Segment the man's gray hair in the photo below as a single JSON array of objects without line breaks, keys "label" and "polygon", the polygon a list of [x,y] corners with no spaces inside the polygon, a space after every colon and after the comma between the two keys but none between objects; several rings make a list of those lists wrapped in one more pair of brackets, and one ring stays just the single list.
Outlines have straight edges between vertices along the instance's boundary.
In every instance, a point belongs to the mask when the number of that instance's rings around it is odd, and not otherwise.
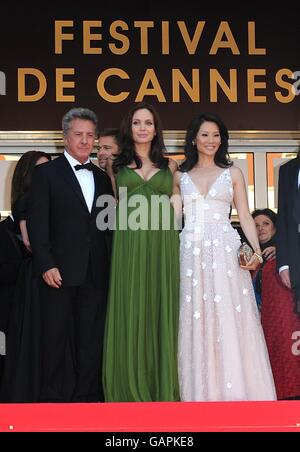
[{"label": "man's gray hair", "polygon": [[81,107],[77,108],[74,108],[68,111],[64,116],[62,120],[62,127],[63,135],[66,136],[70,128],[71,122],[75,119],[79,119],[92,121],[94,123],[95,127],[95,133],[97,138],[99,133],[98,122],[98,118],[96,114],[91,110],[86,108],[82,108]]}]

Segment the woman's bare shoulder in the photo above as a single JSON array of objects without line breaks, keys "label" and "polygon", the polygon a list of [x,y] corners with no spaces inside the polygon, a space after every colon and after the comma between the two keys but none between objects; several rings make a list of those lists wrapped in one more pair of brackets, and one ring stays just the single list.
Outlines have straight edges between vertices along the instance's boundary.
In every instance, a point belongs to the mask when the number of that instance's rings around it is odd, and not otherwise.
[{"label": "woman's bare shoulder", "polygon": [[239,179],[243,178],[243,174],[242,170],[238,167],[234,165],[233,165],[229,168],[232,178],[236,180],[237,179]]},{"label": "woman's bare shoulder", "polygon": [[174,174],[178,169],[178,165],[176,161],[176,160],[169,158],[169,167],[172,173]]},{"label": "woman's bare shoulder", "polygon": [[174,179],[178,184],[180,181],[181,177],[183,173],[181,171],[177,170],[174,172]]}]

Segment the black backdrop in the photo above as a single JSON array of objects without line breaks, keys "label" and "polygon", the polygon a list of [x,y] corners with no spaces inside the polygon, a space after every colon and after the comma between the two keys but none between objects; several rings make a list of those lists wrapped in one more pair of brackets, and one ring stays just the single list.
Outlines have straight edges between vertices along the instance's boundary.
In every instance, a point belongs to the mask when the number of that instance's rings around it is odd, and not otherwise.
[{"label": "black backdrop", "polygon": [[[291,102],[283,103],[277,100],[274,92],[279,92],[284,98],[288,95],[287,82],[291,85],[294,81],[286,75],[282,77],[282,87],[276,81],[276,74],[284,68],[291,72],[300,71],[300,22],[297,7],[288,5],[277,9],[259,7],[251,3],[242,8],[204,6],[207,2],[194,2],[194,7],[183,1],[182,7],[151,2],[132,5],[124,2],[121,7],[113,2],[99,2],[99,7],[72,6],[0,7],[0,70],[2,74],[0,92],[0,130],[61,130],[61,116],[69,109],[75,106],[86,106],[97,111],[102,127],[117,126],[128,107],[134,102],[147,70],[153,69],[165,100],[161,103],[156,95],[148,95],[143,98],[158,107],[166,130],[184,130],[192,116],[201,111],[218,112],[231,130],[298,130],[300,126],[300,96],[295,96]],[[37,102],[22,102],[17,98],[20,94],[18,84],[20,68],[34,68],[42,72],[47,82],[46,94]],[[216,69],[229,85],[229,69],[235,69],[237,77],[237,101],[232,103],[219,87],[217,102],[212,102],[210,96],[210,69]],[[172,91],[172,73],[173,69],[179,69],[190,85],[192,81],[192,69],[198,70],[200,82],[199,87],[200,101],[193,101],[184,89],[180,89],[180,102],[174,102]],[[103,99],[97,91],[97,80],[100,74],[110,68],[119,68],[128,75],[127,81],[116,77],[109,78],[105,85],[108,92],[114,95],[125,91],[130,93],[125,101],[113,103]],[[220,48],[214,56],[209,54],[222,20],[227,22],[240,54],[234,55],[231,48]],[[75,76],[65,76],[65,81],[74,81],[75,87],[71,89],[64,89],[64,95],[74,95],[75,102],[58,102],[56,98],[56,70],[63,68],[74,68]],[[118,20],[125,22],[129,29],[120,32],[129,39],[129,51],[122,55],[116,55],[109,49],[109,43],[121,47],[121,42],[112,38],[109,31],[110,24]],[[90,42],[92,47],[102,47],[102,54],[83,54],[83,21],[101,21],[103,27],[93,27],[90,32],[102,35],[102,40]],[[176,21],[183,21],[192,40],[198,21],[206,21],[194,55],[189,54]],[[55,21],[74,20],[74,27],[64,29],[64,33],[73,33],[74,41],[64,41],[62,45],[63,54],[55,54]],[[265,82],[265,87],[256,89],[255,96],[265,96],[263,102],[249,102],[247,72],[252,69],[266,70],[265,75],[256,76],[256,82]],[[133,25],[135,21],[153,21],[155,26],[148,31],[148,54],[141,54],[141,30]],[[255,22],[255,32],[256,48],[266,48],[266,55],[248,55],[248,22]],[[169,54],[162,55],[161,21],[169,22]],[[37,78],[26,77],[26,92],[29,96],[38,90]],[[223,35],[222,40],[226,41],[229,35]],[[148,88],[154,87],[149,81]]]}]

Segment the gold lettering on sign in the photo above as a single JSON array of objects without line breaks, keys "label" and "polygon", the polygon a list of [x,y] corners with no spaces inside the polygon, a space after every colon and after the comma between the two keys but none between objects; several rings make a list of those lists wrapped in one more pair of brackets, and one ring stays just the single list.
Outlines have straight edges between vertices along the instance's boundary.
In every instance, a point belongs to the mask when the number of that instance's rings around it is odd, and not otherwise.
[{"label": "gold lettering on sign", "polygon": [[141,42],[140,51],[142,56],[143,55],[148,55],[149,51],[148,44],[148,34],[149,28],[154,28],[154,22],[152,21],[135,21],[134,23],[134,27],[136,28],[140,28]]},{"label": "gold lettering on sign", "polygon": [[193,102],[200,102],[200,73],[199,69],[192,69],[192,87],[182,73],[180,69],[172,69],[173,89],[173,102],[181,102],[180,91],[180,87],[182,87],[188,95]]},{"label": "gold lettering on sign", "polygon": [[[40,70],[33,68],[19,68],[18,71],[18,102],[34,102],[38,101],[43,98],[47,90],[47,81],[45,76]],[[34,77],[38,82],[38,89],[35,93],[30,95],[26,93],[26,79],[29,77]]]},{"label": "gold lettering on sign", "polygon": [[[216,55],[219,49],[222,48],[227,48],[231,49],[233,55],[240,55],[240,52],[229,25],[227,21],[221,21],[220,25],[213,43],[210,50],[209,54],[212,55]],[[224,34],[226,38],[226,40],[222,40]]]},{"label": "gold lettering on sign", "polygon": [[189,54],[194,55],[196,51],[206,22],[204,21],[198,21],[193,37],[191,38],[187,29],[187,27],[184,21],[178,21],[177,23],[184,41],[184,42]]},{"label": "gold lettering on sign", "polygon": [[256,35],[255,22],[250,21],[249,23],[248,21],[248,51],[249,55],[266,55],[266,49],[264,48],[256,48]]},{"label": "gold lettering on sign", "polygon": [[92,41],[102,41],[102,34],[95,34],[91,33],[91,29],[94,28],[101,28],[102,26],[102,22],[100,21],[84,21],[83,24],[83,53],[86,54],[102,54],[102,48],[100,47],[92,47],[91,44]]},{"label": "gold lettering on sign", "polygon": [[105,84],[108,78],[113,77],[118,77],[124,80],[129,78],[127,73],[121,69],[117,68],[111,68],[102,72],[99,77],[97,83],[97,89],[99,94],[102,98],[108,102],[113,103],[119,103],[127,99],[130,94],[129,92],[122,92],[116,95],[111,94],[105,89]]},{"label": "gold lettering on sign", "polygon": [[75,82],[73,81],[66,81],[64,80],[64,76],[74,76],[75,72],[74,68],[60,68],[56,70],[56,101],[59,102],[75,102],[75,96],[73,95],[65,95],[64,92],[65,89],[74,89],[75,87]]},{"label": "gold lettering on sign", "polygon": [[55,21],[55,54],[61,54],[63,53],[62,46],[63,41],[73,41],[74,39],[74,34],[72,33],[63,33],[63,29],[66,28],[70,28],[74,26],[74,21],[70,20],[71,21]]},{"label": "gold lettering on sign", "polygon": [[[135,100],[138,102],[143,101],[144,97],[147,96],[156,96],[159,102],[164,103],[166,102],[166,99],[164,95],[161,87],[155,72],[154,69],[147,69],[145,73],[145,75]],[[148,86],[151,82],[152,88]]]},{"label": "gold lettering on sign", "polygon": [[170,41],[169,37],[170,33],[169,28],[169,21],[162,21],[162,54],[165,55],[169,55],[170,53]]},{"label": "gold lettering on sign", "polygon": [[259,89],[266,89],[266,83],[265,81],[261,81],[259,82],[255,80],[256,76],[265,76],[266,74],[266,70],[264,69],[248,69],[247,73],[248,81],[248,102],[251,103],[266,103],[267,99],[267,97],[262,95],[256,95],[256,90]]},{"label": "gold lettering on sign", "polygon": [[214,103],[218,102],[218,85],[224,93],[231,103],[236,103],[238,98],[237,89],[237,69],[230,69],[229,74],[230,72],[230,84],[228,85],[220,74],[217,69],[210,69],[210,101]]},{"label": "gold lettering on sign", "polygon": [[283,80],[284,76],[290,79],[294,78],[293,77],[293,73],[290,69],[283,68],[276,73],[276,82],[279,87],[283,88],[287,91],[287,95],[285,96],[279,91],[275,91],[275,96],[277,100],[281,103],[289,103],[293,101],[295,99],[296,95],[294,91],[293,90],[293,86],[294,85],[289,82]]},{"label": "gold lettering on sign", "polygon": [[111,24],[110,29],[110,33],[111,37],[118,41],[123,45],[120,47],[113,43],[109,43],[109,48],[113,54],[120,55],[127,53],[130,47],[130,43],[129,38],[125,35],[121,33],[118,32],[117,29],[126,30],[128,31],[129,28],[125,21],[118,20],[120,21],[115,21]]}]

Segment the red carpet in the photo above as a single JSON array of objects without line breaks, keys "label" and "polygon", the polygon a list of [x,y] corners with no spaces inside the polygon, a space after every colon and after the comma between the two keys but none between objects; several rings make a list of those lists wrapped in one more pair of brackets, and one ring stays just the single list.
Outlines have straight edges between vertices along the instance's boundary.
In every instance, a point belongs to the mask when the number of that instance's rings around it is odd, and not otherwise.
[{"label": "red carpet", "polygon": [[133,432],[161,432],[248,431],[300,431],[300,401],[282,401],[278,402],[217,402],[203,403],[124,403],[116,404],[112,403],[100,404],[28,404],[20,405],[14,404],[0,405],[0,432],[11,431],[17,432],[62,431]]}]

